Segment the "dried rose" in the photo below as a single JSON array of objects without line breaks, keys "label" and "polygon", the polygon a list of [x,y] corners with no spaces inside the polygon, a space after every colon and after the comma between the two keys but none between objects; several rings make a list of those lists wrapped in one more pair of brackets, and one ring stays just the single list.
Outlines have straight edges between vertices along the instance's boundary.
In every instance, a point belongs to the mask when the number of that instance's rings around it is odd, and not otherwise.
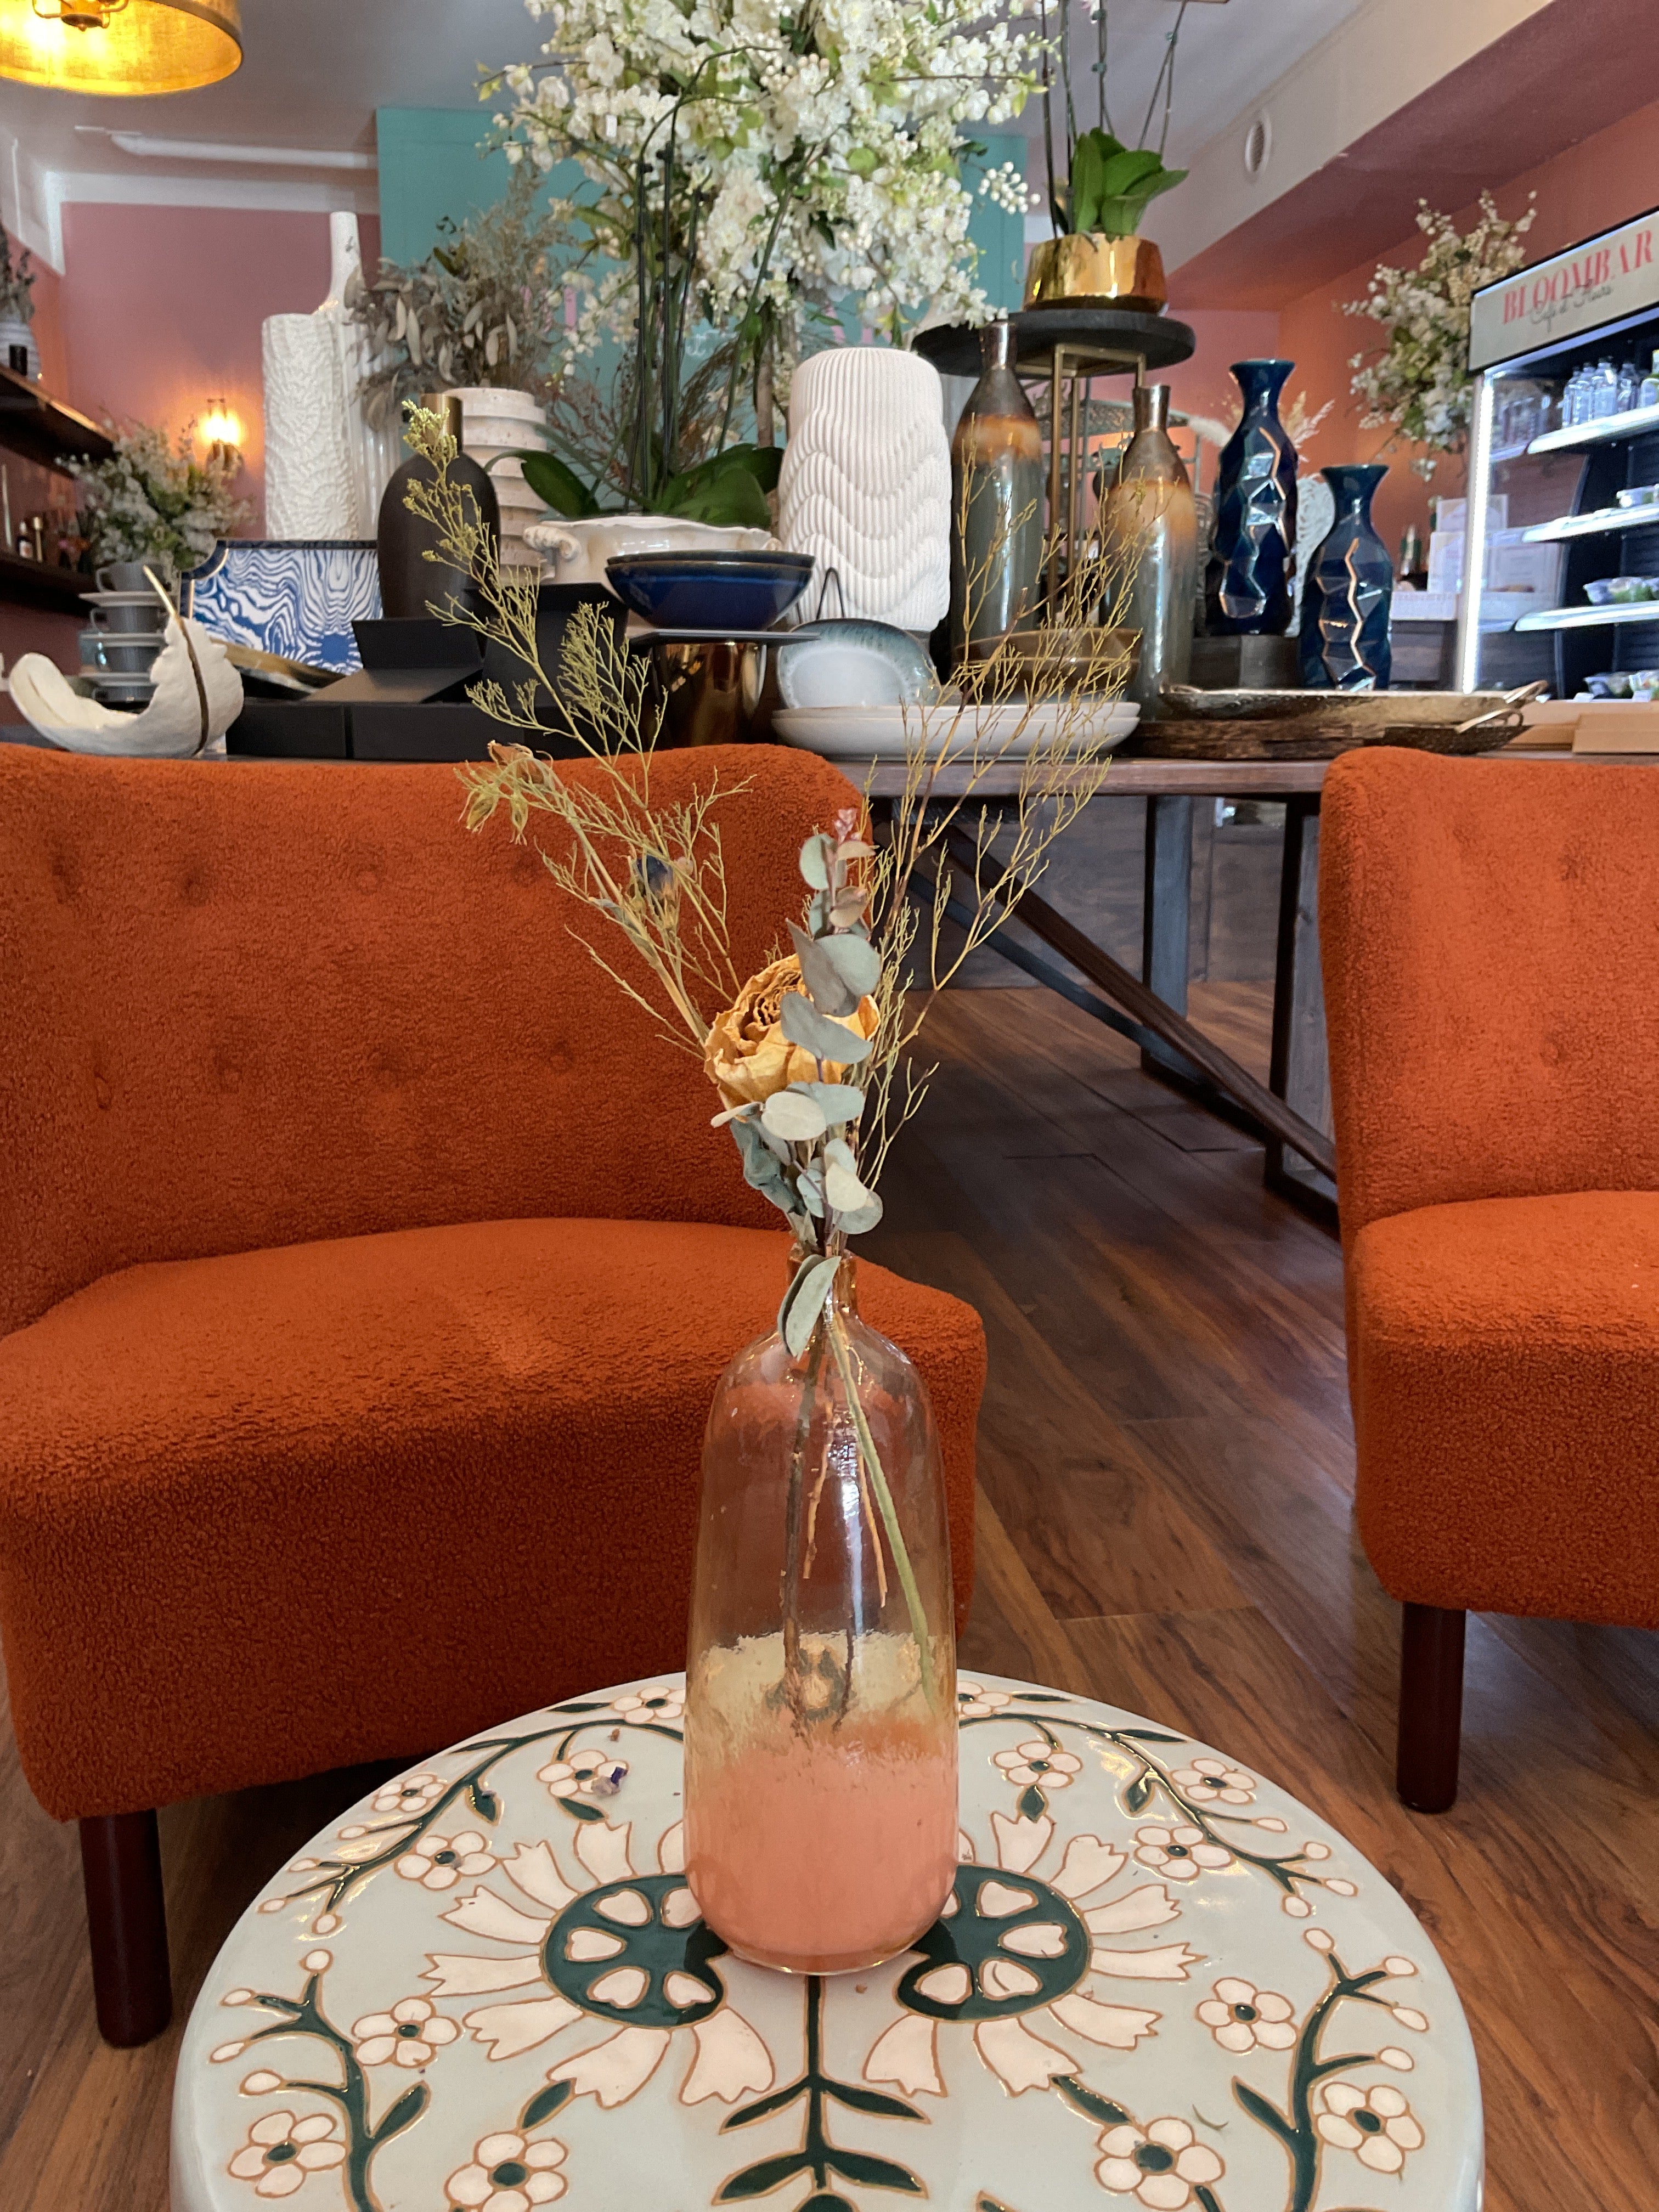
[{"label": "dried rose", "polygon": [[[819,1065],[813,1054],[785,1037],[779,1019],[782,999],[791,993],[805,994],[799,961],[793,954],[771,963],[744,985],[735,1005],[716,1017],[705,1044],[705,1069],[727,1109],[760,1103],[792,1083],[820,1080]],[[835,1018],[861,1038],[873,1036],[880,1017],[874,999],[866,995],[851,1015]],[[825,1062],[821,1079],[832,1083],[841,1080],[844,1064]]]}]

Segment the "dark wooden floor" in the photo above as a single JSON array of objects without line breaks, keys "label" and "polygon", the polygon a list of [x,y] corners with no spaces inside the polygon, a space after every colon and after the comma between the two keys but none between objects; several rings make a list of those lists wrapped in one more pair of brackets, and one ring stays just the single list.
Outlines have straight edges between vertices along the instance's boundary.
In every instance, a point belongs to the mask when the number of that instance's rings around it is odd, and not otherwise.
[{"label": "dark wooden floor", "polygon": [[[936,1018],[936,1090],[890,1167],[878,1257],[971,1299],[986,1317],[992,1365],[981,1435],[980,1585],[963,1662],[1049,1680],[1152,1714],[1218,1743],[1295,1790],[1374,1859],[1425,1920],[1460,1986],[1474,2028],[1488,2104],[1491,2212],[1659,2212],[1659,1638],[1499,1619],[1471,1624],[1464,1796],[1443,1820],[1407,1815],[1389,1788],[1396,1622],[1354,1539],[1338,1251],[1330,1237],[1261,1189],[1261,1152],[1142,1076],[1128,1048],[1042,991],[987,989],[951,994]],[[8,2212],[163,2212],[167,2113],[177,2033],[136,2054],[104,2050],[94,2028],[72,1838],[39,1813],[19,1777],[9,1735],[0,1741],[0,2205]],[[235,1914],[271,1870],[362,1785],[338,1777],[174,1809],[163,1825],[181,2014]],[[1194,1015],[1249,1062],[1261,1063],[1266,993],[1236,984],[1194,988]]]}]

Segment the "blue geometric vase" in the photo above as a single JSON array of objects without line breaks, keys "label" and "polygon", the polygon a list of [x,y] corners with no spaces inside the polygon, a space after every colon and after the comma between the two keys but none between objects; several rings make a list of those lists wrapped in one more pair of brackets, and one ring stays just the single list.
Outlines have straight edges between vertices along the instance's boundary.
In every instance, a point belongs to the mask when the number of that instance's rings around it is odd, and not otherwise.
[{"label": "blue geometric vase", "polygon": [[1383,465],[1347,465],[1322,470],[1335,501],[1335,522],[1311,557],[1304,585],[1298,653],[1304,687],[1358,690],[1387,689],[1391,672],[1389,621],[1394,575],[1391,555],[1370,523],[1370,499],[1388,469]]},{"label": "blue geometric vase", "polygon": [[1220,455],[1216,495],[1217,514],[1214,550],[1206,574],[1206,622],[1210,635],[1284,634],[1291,617],[1291,568],[1297,527],[1297,454],[1276,411],[1279,392],[1294,364],[1285,360],[1249,360],[1231,365],[1244,401],[1243,417]]}]

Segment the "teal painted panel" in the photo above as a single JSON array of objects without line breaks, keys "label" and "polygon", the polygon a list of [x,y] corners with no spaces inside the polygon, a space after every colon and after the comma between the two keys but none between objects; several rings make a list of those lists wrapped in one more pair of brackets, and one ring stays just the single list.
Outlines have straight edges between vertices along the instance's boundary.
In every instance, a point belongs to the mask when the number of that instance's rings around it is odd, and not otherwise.
[{"label": "teal painted panel", "polygon": [[[994,307],[1012,311],[1022,305],[1025,264],[1024,217],[1009,213],[994,200],[976,197],[969,234],[981,252],[976,277]],[[1022,179],[1026,173],[1028,141],[1020,136],[998,134],[981,137],[983,154],[971,157],[963,164],[963,179],[977,194],[981,176],[1011,161]]]},{"label": "teal painted panel", "polygon": [[[480,150],[490,128],[489,112],[483,108],[464,110],[381,108],[376,112],[382,252],[387,259],[405,266],[422,261],[438,241],[441,222],[447,217],[458,224],[495,204],[507,192],[511,170],[503,153]],[[576,163],[557,164],[548,174],[545,189],[551,195],[574,194],[583,180]]]}]

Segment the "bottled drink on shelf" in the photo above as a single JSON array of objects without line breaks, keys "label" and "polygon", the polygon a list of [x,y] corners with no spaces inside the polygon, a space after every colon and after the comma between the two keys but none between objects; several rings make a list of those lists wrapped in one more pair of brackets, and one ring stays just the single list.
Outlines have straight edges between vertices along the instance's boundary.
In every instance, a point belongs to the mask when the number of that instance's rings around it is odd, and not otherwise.
[{"label": "bottled drink on shelf", "polygon": [[1581,367],[1569,377],[1563,396],[1562,422],[1564,427],[1574,426],[1587,419],[1588,382],[1590,373],[1586,367]]},{"label": "bottled drink on shelf", "polygon": [[1603,356],[1596,364],[1592,374],[1589,398],[1589,419],[1601,419],[1610,416],[1617,411],[1618,376],[1610,358]]},{"label": "bottled drink on shelf", "polygon": [[1618,369],[1615,411],[1621,413],[1633,410],[1637,404],[1641,380],[1640,370],[1633,362],[1626,361]]},{"label": "bottled drink on shelf", "polygon": [[1649,374],[1643,379],[1638,393],[1638,405],[1644,409],[1659,404],[1659,350],[1656,350]]}]

